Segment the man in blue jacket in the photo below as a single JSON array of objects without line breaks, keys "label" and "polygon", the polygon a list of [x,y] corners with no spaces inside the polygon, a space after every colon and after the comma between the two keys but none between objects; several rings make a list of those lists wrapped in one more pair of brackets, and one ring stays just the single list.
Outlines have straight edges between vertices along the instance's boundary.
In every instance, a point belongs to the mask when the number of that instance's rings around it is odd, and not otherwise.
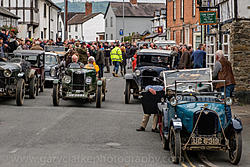
[{"label": "man in blue jacket", "polygon": [[205,64],[204,62],[206,58],[206,52],[204,50],[204,45],[202,44],[200,44],[197,50],[193,52],[192,57],[191,55],[191,59],[193,62],[193,68],[203,68]]}]

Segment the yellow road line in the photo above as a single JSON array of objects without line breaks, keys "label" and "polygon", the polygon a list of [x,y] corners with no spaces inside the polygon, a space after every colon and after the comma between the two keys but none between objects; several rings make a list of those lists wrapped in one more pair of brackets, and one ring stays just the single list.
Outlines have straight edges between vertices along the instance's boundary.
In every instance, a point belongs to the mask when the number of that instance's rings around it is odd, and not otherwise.
[{"label": "yellow road line", "polygon": [[181,166],[186,167],[188,167],[185,163],[181,162]]},{"label": "yellow road line", "polygon": [[184,151],[184,156],[190,165],[192,167],[196,167],[190,160],[187,155],[186,151]]}]

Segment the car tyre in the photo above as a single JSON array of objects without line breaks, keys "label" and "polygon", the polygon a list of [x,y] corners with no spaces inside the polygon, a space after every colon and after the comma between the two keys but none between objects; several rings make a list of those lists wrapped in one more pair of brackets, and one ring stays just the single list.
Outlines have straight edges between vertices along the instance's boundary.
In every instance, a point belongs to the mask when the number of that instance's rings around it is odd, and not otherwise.
[{"label": "car tyre", "polygon": [[234,130],[233,131],[229,139],[229,147],[230,145],[229,154],[229,159],[231,163],[231,164],[236,165],[238,164],[241,158],[242,150],[242,136],[241,132],[238,132]]},{"label": "car tyre", "polygon": [[16,102],[17,106],[22,106],[24,101],[25,93],[25,84],[24,79],[19,79],[17,83],[16,90]]},{"label": "car tyre", "polygon": [[131,90],[130,89],[131,85],[130,87],[130,82],[128,81],[126,81],[125,94],[125,104],[129,104],[130,102]]},{"label": "car tyre", "polygon": [[37,89],[36,84],[36,77],[35,77],[31,78],[31,79],[29,87],[29,98],[31,99],[35,99]]},{"label": "car tyre", "polygon": [[53,98],[53,105],[55,106],[59,106],[60,99],[59,90],[59,84],[54,84],[53,87],[53,96],[52,94]]},{"label": "car tyre", "polygon": [[180,132],[179,130],[175,130],[173,126],[171,126],[170,130],[170,134],[169,139],[170,137],[169,145],[171,157],[173,163],[178,164],[180,163],[181,159],[181,143]]},{"label": "car tyre", "polygon": [[39,94],[39,79],[40,78],[36,77],[36,96],[40,95]]},{"label": "car tyre", "polygon": [[101,108],[102,98],[102,87],[100,86],[97,87],[96,101],[96,108]]}]

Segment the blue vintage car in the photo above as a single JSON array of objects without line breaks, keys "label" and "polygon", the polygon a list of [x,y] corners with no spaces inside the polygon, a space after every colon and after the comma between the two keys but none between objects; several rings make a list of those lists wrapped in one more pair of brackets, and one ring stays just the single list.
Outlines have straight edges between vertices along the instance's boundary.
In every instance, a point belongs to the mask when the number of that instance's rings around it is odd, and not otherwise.
[{"label": "blue vintage car", "polygon": [[242,124],[240,119],[235,116],[232,120],[227,120],[227,109],[232,103],[232,98],[224,98],[225,92],[216,92],[213,88],[213,84],[220,82],[226,82],[224,81],[212,81],[210,69],[193,69],[191,70],[180,70],[164,71],[165,96],[163,96],[160,103],[158,103],[158,111],[160,116],[159,123],[160,132],[164,149],[170,149],[172,159],[174,163],[179,163],[181,159],[181,155],[182,151],[191,150],[215,150],[228,151],[230,162],[235,165],[239,163],[241,157],[242,147],[242,139],[241,135],[242,129]]}]

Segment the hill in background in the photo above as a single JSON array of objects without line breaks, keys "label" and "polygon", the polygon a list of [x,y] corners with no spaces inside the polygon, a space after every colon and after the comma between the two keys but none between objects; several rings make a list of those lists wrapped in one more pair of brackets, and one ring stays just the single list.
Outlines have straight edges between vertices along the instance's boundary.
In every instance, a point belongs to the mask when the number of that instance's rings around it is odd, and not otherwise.
[{"label": "hill in background", "polygon": [[[68,12],[85,12],[85,2],[68,2]],[[105,13],[109,2],[108,1],[105,1],[101,2],[92,2],[92,12],[95,13],[100,12]],[[64,8],[64,3],[62,2],[60,3],[56,3],[62,10],[63,12]]]}]

